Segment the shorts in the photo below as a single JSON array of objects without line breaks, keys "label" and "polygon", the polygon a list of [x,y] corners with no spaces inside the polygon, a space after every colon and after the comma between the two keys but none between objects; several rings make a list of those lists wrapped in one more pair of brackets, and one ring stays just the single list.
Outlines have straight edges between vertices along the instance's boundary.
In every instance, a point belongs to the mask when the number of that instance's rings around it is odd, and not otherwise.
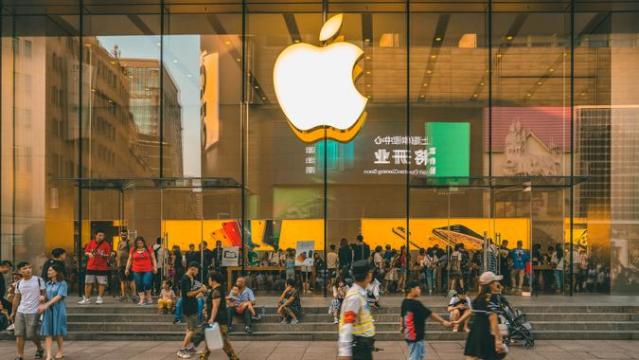
[{"label": "shorts", "polygon": [[126,275],[126,271],[125,267],[120,267],[118,270],[118,277],[120,281],[131,281],[133,280],[133,276],[131,272],[130,271],[128,275]]},{"label": "shorts", "polygon": [[108,282],[108,275],[102,275],[88,274],[86,275],[85,276],[85,283],[88,284],[93,284],[97,282],[100,285],[106,285]]},{"label": "shorts", "polygon": [[196,313],[194,314],[188,315],[184,315],[184,317],[188,331],[197,331],[199,328],[198,314]]},{"label": "shorts", "polygon": [[15,328],[15,336],[30,339],[35,339],[39,337],[40,318],[41,314],[26,314],[17,312],[14,324]]},{"label": "shorts", "polygon": [[133,272],[133,276],[136,286],[136,288],[138,292],[142,292],[151,290],[153,277],[153,272]]}]

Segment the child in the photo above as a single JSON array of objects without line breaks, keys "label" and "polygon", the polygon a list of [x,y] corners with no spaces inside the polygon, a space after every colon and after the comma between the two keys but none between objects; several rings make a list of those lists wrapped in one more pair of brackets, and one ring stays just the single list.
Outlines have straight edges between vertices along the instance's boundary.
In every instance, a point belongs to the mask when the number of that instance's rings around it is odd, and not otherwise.
[{"label": "child", "polygon": [[[461,318],[464,313],[471,310],[471,302],[465,292],[464,288],[457,288],[455,295],[451,299],[448,307],[448,311],[450,315],[450,321],[453,322]],[[468,332],[468,318],[464,323],[464,330]],[[459,325],[453,325],[453,332],[459,331]]]},{"label": "child", "polygon": [[332,291],[333,289],[333,299],[331,305],[329,309],[329,313],[332,314],[334,319],[333,324],[339,324],[339,318],[341,307],[347,292],[349,288],[341,276],[338,281],[337,285],[333,286]]},{"label": "child", "polygon": [[238,306],[239,304],[239,289],[237,286],[233,286],[229,294],[226,298],[227,302],[227,306],[233,307],[234,306]]},{"label": "child", "polygon": [[444,326],[449,327],[450,323],[423,305],[418,299],[421,294],[420,282],[413,280],[407,281],[407,294],[401,305],[401,331],[408,346],[408,360],[420,360],[424,359],[425,351],[425,345],[424,341],[425,335],[425,328],[426,320],[431,318],[439,322]]},{"label": "child", "polygon": [[162,282],[162,288],[160,293],[160,297],[158,299],[158,313],[162,313],[166,314],[170,311],[172,311],[176,301],[176,296],[174,291],[172,290],[170,281],[166,280]]}]

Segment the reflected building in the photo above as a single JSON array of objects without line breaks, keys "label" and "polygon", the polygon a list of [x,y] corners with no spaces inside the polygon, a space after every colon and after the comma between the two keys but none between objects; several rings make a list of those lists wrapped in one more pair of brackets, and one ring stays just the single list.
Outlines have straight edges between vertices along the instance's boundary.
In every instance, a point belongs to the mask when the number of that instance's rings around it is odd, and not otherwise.
[{"label": "reflected building", "polygon": [[[149,166],[152,174],[159,174],[162,167],[162,176],[171,177],[179,177],[183,175],[181,107],[179,101],[179,91],[170,73],[166,68],[162,72],[164,80],[160,81],[160,61],[153,59],[118,59],[129,78],[130,94],[130,110],[137,128],[138,138],[138,147],[140,152]],[[163,135],[163,147],[159,146],[161,135]],[[161,151],[165,152],[161,161]],[[161,105],[163,114],[159,114]],[[159,121],[161,116],[164,121]]]}]

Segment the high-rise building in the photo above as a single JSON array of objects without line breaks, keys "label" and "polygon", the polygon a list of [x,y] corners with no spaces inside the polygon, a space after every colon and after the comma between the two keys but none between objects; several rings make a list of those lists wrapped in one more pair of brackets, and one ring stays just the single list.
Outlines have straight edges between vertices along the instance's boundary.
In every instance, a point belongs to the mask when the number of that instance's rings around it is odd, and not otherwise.
[{"label": "high-rise building", "polygon": [[[162,82],[160,82],[160,61],[153,59],[119,59],[130,80],[130,107],[138,132],[138,146],[153,174],[159,177],[162,166],[162,176],[173,177],[183,176],[181,106],[179,102],[179,92],[171,75],[168,70],[164,69]],[[159,159],[161,155],[160,145],[161,137],[163,141],[163,160]],[[163,102],[160,101],[162,95],[164,97]]]}]

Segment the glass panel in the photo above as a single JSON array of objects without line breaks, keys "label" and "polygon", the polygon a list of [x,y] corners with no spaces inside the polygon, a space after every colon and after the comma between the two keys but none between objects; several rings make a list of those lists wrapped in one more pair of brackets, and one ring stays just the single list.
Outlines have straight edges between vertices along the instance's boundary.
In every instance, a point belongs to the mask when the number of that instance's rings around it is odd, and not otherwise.
[{"label": "glass panel", "polygon": [[[469,176],[480,177],[489,175],[489,148],[486,136],[488,128],[487,113],[488,99],[488,62],[486,13],[480,12],[418,12],[411,14],[411,125],[411,148],[416,156],[411,165],[411,184],[421,184],[427,178],[431,187],[413,186],[410,191],[410,228],[413,250],[420,249],[415,262],[420,263],[428,253],[428,266],[414,265],[418,278],[424,281],[424,288],[437,292],[453,291],[463,283],[466,288],[474,287],[483,256],[482,245],[484,232],[491,231],[490,192],[486,189],[469,189]],[[454,250],[457,243],[463,244],[466,250],[463,254]],[[455,260],[462,254],[464,261],[447,261],[454,254]]]},{"label": "glass panel", "polygon": [[2,156],[1,207],[2,213],[0,258],[16,262],[29,261],[34,265],[34,273],[39,275],[44,262],[54,248],[63,248],[68,253],[67,262],[71,267],[71,256],[74,252],[74,216],[77,198],[73,184],[64,180],[77,174],[79,132],[78,128],[79,90],[78,76],[80,44],[78,34],[79,17],[70,15],[52,17],[44,16],[2,16],[2,111],[1,116]]},{"label": "glass panel", "polygon": [[[286,277],[296,277],[292,259],[285,270],[287,261],[283,251],[298,248],[299,241],[308,241],[313,251],[323,251],[324,241],[323,212],[323,186],[324,172],[319,156],[320,143],[305,143],[297,138],[280,107],[274,90],[273,69],[278,56],[286,47],[301,41],[316,45],[322,23],[320,13],[248,13],[247,18],[247,65],[246,74],[248,115],[247,124],[247,157],[246,161],[247,193],[245,201],[246,231],[257,222],[262,222],[272,233],[272,245],[253,247],[254,254],[245,261],[248,266],[260,265],[265,253],[280,250],[280,259],[273,259],[272,265],[282,266],[280,271],[254,272],[251,278],[269,276],[273,285],[265,289],[281,290]],[[305,281],[312,277],[312,272],[303,272]],[[306,287],[310,289],[310,281],[306,281]],[[301,272],[296,280],[302,281]],[[246,249],[247,256],[251,249]]]},{"label": "glass panel", "polygon": [[576,41],[575,59],[575,173],[588,176],[588,181],[575,189],[573,238],[574,242],[574,286],[576,291],[583,292],[597,291],[618,294],[636,294],[639,288],[634,280],[639,256],[639,183],[637,179],[638,161],[636,155],[638,146],[637,137],[639,130],[637,119],[639,100],[637,95],[639,75],[634,65],[639,59],[639,28],[637,24],[639,8],[634,4],[622,12],[609,11],[622,3],[594,4],[578,1],[575,28]]},{"label": "glass panel", "polygon": [[160,177],[160,50],[160,15],[130,14],[126,15],[84,15],[83,89],[83,139],[82,150],[84,155],[82,177],[111,178]]},{"label": "glass panel", "polygon": [[[367,10],[355,5],[341,4],[329,8],[333,16],[338,11],[344,11],[343,24],[341,34],[346,42],[363,50],[362,59],[354,65],[361,70],[361,75],[355,81],[356,90],[368,100],[364,109],[366,118],[359,132],[350,136],[347,142],[337,142],[333,138],[319,144],[319,156],[327,167],[327,243],[337,246],[340,239],[346,239],[353,251],[353,260],[368,259],[373,252],[381,252],[388,245],[397,252],[394,273],[399,283],[393,290],[398,290],[407,279],[406,268],[409,261],[406,251],[407,236],[406,209],[406,173],[413,158],[402,139],[406,139],[407,121],[406,97],[407,83],[406,71],[407,63],[407,49],[404,13],[398,12],[387,12],[375,6]],[[377,254],[378,270],[375,275],[378,287],[382,288],[386,271]],[[352,119],[354,129],[360,125],[357,119]],[[363,242],[358,241],[358,235],[363,236]]]}]

